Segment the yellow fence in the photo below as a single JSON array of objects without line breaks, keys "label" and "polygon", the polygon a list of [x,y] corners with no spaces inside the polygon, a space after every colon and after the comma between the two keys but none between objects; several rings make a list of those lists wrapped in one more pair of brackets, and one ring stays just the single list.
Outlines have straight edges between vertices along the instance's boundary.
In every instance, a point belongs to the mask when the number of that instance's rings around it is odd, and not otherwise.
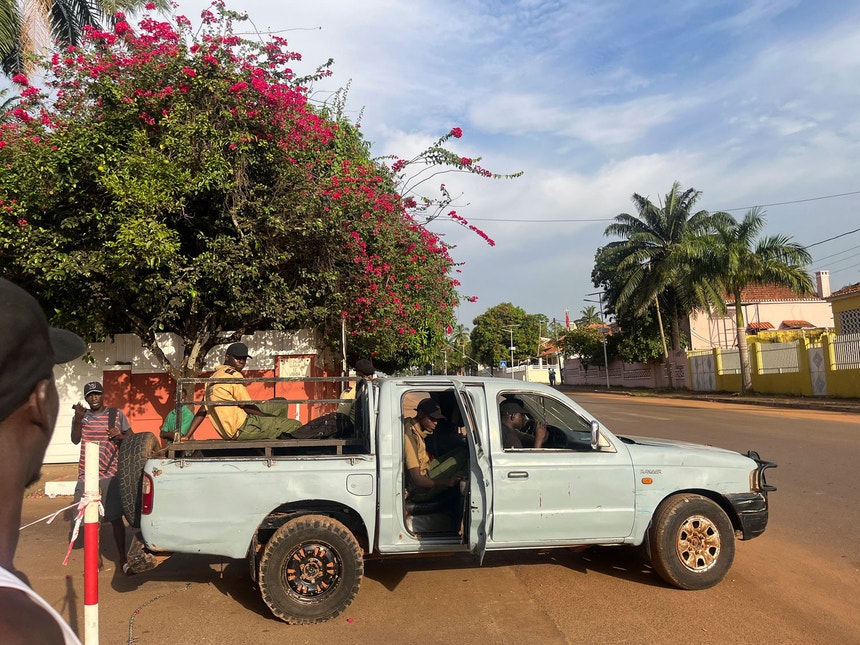
[{"label": "yellow fence", "polygon": [[[760,393],[806,396],[829,396],[847,398],[860,398],[860,336],[836,336],[832,334],[823,334],[815,338],[802,338],[792,341],[781,338],[753,337],[748,338],[752,384],[753,390]],[[734,392],[741,392],[740,362],[737,349],[716,349],[688,353],[690,380],[688,384],[691,389],[702,391],[712,390]],[[707,373],[713,369],[713,379]]]}]

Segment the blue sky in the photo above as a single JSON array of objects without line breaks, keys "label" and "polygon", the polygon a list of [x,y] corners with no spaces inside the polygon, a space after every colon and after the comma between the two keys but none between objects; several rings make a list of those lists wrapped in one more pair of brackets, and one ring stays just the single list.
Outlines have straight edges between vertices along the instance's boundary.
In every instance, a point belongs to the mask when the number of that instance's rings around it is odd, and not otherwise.
[{"label": "blue sky", "polygon": [[[765,205],[769,234],[786,234],[807,246],[838,235],[838,239],[813,246],[813,270],[829,269],[833,290],[860,281],[860,232],[841,235],[859,227],[860,187],[860,3],[831,0],[590,1],[412,0],[227,1],[230,7],[247,11],[258,31],[276,31],[304,56],[303,72],[332,57],[334,77],[315,87],[314,99],[325,100],[334,89],[351,82],[348,106],[377,155],[411,156],[456,125],[465,131],[453,148],[465,157],[483,156],[482,165],[496,172],[525,171],[516,181],[490,181],[453,173],[440,179],[460,198],[456,210],[495,239],[495,248],[451,222],[435,221],[430,227],[455,246],[453,257],[464,262],[461,293],[480,299],[460,306],[458,321],[471,328],[474,316],[506,300],[527,310],[563,320],[565,308],[574,319],[586,305],[595,250],[610,241],[602,233],[617,213],[632,212],[631,194],[638,193],[658,201],[675,182],[703,191],[698,207],[713,211],[730,209],[740,219],[748,206]],[[179,0],[179,11],[195,21],[208,2]]]},{"label": "blue sky", "polygon": [[[462,292],[480,299],[460,307],[460,321],[470,327],[474,316],[503,300],[559,320],[568,308],[574,318],[585,305],[595,249],[611,240],[602,234],[613,216],[630,210],[633,192],[659,199],[675,181],[703,192],[699,207],[711,210],[731,209],[740,218],[746,207],[815,198],[860,190],[857,168],[860,134],[860,12],[854,3],[768,1],[660,2],[479,2],[419,1],[286,3],[258,0],[243,4],[259,29],[281,30],[308,64],[335,58],[333,87],[351,82],[349,108],[362,115],[362,129],[379,154],[411,155],[455,125],[465,130],[455,149],[465,156],[483,156],[485,166],[497,172],[525,171],[516,181],[480,181],[457,174],[444,178],[447,187],[464,194],[457,210],[497,241],[493,249],[452,223],[436,222],[431,227],[456,246],[454,257],[465,261]],[[860,194],[767,207],[768,234],[782,233],[808,245],[856,228]],[[830,269],[833,289],[860,281],[860,233],[810,248],[817,260],[811,269]]]}]

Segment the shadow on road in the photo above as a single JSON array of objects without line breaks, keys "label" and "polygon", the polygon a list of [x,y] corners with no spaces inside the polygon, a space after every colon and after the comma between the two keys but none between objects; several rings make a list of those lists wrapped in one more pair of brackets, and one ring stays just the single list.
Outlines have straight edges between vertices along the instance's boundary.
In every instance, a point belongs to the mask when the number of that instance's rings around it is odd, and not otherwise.
[{"label": "shadow on road", "polygon": [[577,573],[605,575],[648,586],[664,587],[668,586],[653,570],[642,554],[641,549],[632,547],[589,547],[584,550],[562,549],[531,551],[510,551],[487,554],[482,565],[470,554],[457,554],[370,560],[365,563],[365,576],[378,582],[393,592],[409,572],[508,567],[531,567],[550,563],[567,568]]},{"label": "shadow on road", "polygon": [[[268,619],[277,621],[263,601],[256,583],[251,580],[247,562],[210,556],[189,554],[173,554],[150,571],[128,576],[117,570],[111,581],[111,587],[118,593],[130,592],[145,588],[147,584],[155,582],[185,582],[191,584],[211,585],[223,595],[239,603],[246,609]],[[167,593],[175,593],[179,589],[175,589]]]}]

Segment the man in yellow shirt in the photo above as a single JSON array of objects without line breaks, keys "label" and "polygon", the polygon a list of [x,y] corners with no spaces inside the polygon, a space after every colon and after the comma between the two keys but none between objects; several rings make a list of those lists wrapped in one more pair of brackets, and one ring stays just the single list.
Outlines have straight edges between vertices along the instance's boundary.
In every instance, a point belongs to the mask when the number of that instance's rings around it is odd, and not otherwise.
[{"label": "man in yellow shirt", "polygon": [[437,402],[431,398],[426,398],[419,403],[416,410],[417,416],[405,419],[405,437],[404,446],[408,496],[409,500],[416,502],[436,499],[463,480],[468,462],[468,448],[463,446],[432,460],[426,451],[425,438],[434,431],[439,421],[445,419]]},{"label": "man in yellow shirt", "polygon": [[[245,440],[286,438],[301,426],[301,422],[288,417],[288,406],[285,402],[274,400],[259,404],[246,403],[229,406],[218,406],[214,405],[200,406],[195,415],[185,439],[191,439],[197,428],[206,416],[210,416],[214,428],[222,438],[230,440]],[[242,372],[249,357],[248,346],[240,342],[231,344],[226,351],[224,364],[218,365],[212,376],[213,379],[236,379],[243,378]],[[212,402],[237,402],[253,400],[243,383],[209,383],[206,388],[205,399]]]}]

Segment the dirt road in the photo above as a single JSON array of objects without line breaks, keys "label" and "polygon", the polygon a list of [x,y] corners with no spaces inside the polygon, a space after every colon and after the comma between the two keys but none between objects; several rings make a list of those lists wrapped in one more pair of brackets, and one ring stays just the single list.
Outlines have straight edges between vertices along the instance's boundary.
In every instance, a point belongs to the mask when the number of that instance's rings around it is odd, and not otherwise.
[{"label": "dirt road", "polygon": [[[611,417],[615,431],[688,439],[738,449],[748,444],[781,463],[773,478],[781,488],[772,498],[771,524],[760,539],[738,543],[734,567],[725,581],[709,591],[685,592],[667,587],[651,570],[636,549],[624,548],[489,554],[481,568],[468,557],[368,561],[364,583],[355,602],[343,615],[326,624],[303,627],[287,626],[272,617],[249,578],[245,563],[198,556],[173,556],[152,573],[124,577],[109,560],[101,574],[100,634],[102,643],[330,643],[348,640],[357,643],[673,643],[681,640],[699,643],[811,643],[860,642],[860,545],[856,536],[856,471],[845,466],[860,459],[857,415],[759,409],[752,413],[724,405],[605,400],[596,398],[584,404],[602,417]],[[24,531],[15,563],[30,576],[33,586],[82,632],[83,608],[82,551],[74,551],[68,568],[62,565],[69,524],[59,519],[50,525],[40,524]],[[25,523],[66,505],[70,498],[49,499],[32,492],[24,505]],[[108,557],[112,555],[112,542],[106,533]]]}]

